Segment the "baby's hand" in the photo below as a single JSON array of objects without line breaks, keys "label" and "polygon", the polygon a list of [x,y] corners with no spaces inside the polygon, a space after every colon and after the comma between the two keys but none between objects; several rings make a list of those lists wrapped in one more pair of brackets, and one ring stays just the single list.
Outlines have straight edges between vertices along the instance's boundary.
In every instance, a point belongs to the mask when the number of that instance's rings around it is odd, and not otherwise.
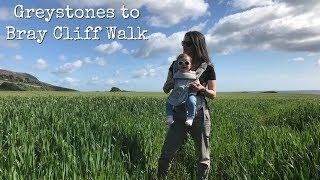
[{"label": "baby's hand", "polygon": [[192,87],[197,84],[201,84],[200,83],[199,79],[198,79],[194,81],[190,84],[189,83],[189,87],[191,91],[192,92],[196,92],[195,89],[194,91]]}]

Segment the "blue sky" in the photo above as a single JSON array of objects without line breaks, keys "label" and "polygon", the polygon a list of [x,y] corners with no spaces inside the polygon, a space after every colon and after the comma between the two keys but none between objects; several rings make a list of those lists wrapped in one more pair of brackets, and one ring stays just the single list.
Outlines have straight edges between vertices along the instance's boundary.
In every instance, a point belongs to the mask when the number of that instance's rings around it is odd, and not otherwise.
[{"label": "blue sky", "polygon": [[[177,0],[149,1],[145,0],[135,1],[78,0],[70,1],[63,0],[43,1],[38,0],[28,1],[24,0],[18,1],[5,0],[0,2],[0,68],[33,74],[42,81],[61,86],[73,88],[84,91],[104,91],[116,86],[126,90],[139,91],[161,91],[171,61],[182,51],[180,43],[185,32],[192,30],[197,30],[205,34],[211,58],[217,75],[217,91],[289,90],[320,90],[320,22],[318,18],[320,14],[320,3],[316,1],[305,2],[284,0],[235,0],[223,1],[187,0],[183,1]],[[34,17],[30,19],[19,19],[12,16],[15,5],[20,4],[27,8],[65,8],[67,4],[72,8],[114,8],[117,13],[123,1],[129,9],[136,8],[140,10],[140,17],[136,19],[123,19],[120,14],[116,13],[116,19],[53,19],[49,22]],[[99,26],[103,27],[116,26],[123,30],[128,26],[137,27],[148,30],[148,40],[135,40],[129,41],[121,40],[109,41],[105,35],[105,29],[100,35],[100,41],[66,41],[53,39],[52,32],[55,26],[68,26],[72,30],[76,27]],[[6,26],[12,26],[20,30],[49,30],[48,34],[41,45],[32,40],[6,40]]]}]

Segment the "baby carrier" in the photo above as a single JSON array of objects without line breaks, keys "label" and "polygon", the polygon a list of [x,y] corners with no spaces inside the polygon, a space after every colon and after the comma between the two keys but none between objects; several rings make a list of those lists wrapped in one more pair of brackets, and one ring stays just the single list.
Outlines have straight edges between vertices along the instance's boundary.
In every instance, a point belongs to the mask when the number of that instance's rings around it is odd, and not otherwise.
[{"label": "baby carrier", "polygon": [[[171,105],[176,106],[183,104],[186,100],[187,99],[190,92],[189,89],[190,83],[183,83],[176,81],[174,83],[174,87],[171,93],[168,98],[168,101]],[[196,71],[196,77],[192,82],[199,79],[200,77],[206,69],[208,65],[205,61],[204,63],[201,64]],[[205,101],[204,96],[200,95],[197,95],[197,110],[205,106]],[[174,62],[173,65],[173,77],[175,77],[175,75],[178,71],[178,67],[177,62]],[[187,79],[189,78],[189,82],[190,80],[190,78],[188,77],[185,77]],[[183,78],[184,77],[179,77],[179,78]]]}]

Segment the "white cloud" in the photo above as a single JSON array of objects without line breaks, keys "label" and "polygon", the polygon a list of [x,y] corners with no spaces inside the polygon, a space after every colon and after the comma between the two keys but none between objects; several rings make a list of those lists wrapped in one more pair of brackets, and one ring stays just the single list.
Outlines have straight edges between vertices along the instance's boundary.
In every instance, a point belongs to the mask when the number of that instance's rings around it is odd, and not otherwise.
[{"label": "white cloud", "polygon": [[91,78],[92,81],[96,81],[99,80],[99,77],[96,76]]},{"label": "white cloud", "polygon": [[107,79],[105,82],[106,85],[109,86],[114,86],[116,83],[116,81],[112,79]]},{"label": "white cloud", "polygon": [[146,67],[133,71],[132,79],[133,77],[133,79],[146,78],[155,77],[159,75],[164,75],[162,74],[168,70],[163,66],[149,65],[146,66]]},{"label": "white cloud", "polygon": [[131,50],[130,51],[131,54],[136,54],[137,52],[137,50],[135,49],[133,49]]},{"label": "white cloud", "polygon": [[43,59],[42,60],[41,58],[37,60],[36,63],[35,62],[32,66],[32,68],[40,70],[46,70],[49,66],[47,62]]},{"label": "white cloud", "polygon": [[158,32],[159,33],[154,33],[148,36],[149,40],[144,43],[142,47],[139,48],[135,53],[136,56],[140,58],[151,58],[156,56],[162,53],[167,53],[176,54],[180,52],[182,52],[181,41],[183,38],[186,31],[180,31],[182,32],[177,32],[169,36],[166,36],[165,34]]},{"label": "white cloud", "polygon": [[130,54],[129,50],[128,50],[124,48],[124,49],[121,50],[122,53],[126,54]]},{"label": "white cloud", "polygon": [[[310,0],[305,4],[301,1],[288,1],[281,0],[268,3],[270,1],[261,1],[261,5],[258,1],[240,1],[243,3],[248,2],[247,6],[253,8],[227,16],[221,19],[209,29],[208,33],[204,34],[208,45],[209,53],[227,54],[235,51],[252,50],[270,50],[296,52],[306,52],[311,53],[320,52],[320,22],[318,17],[320,17],[320,1]],[[151,58],[163,53],[171,55],[182,52],[180,42],[187,31],[181,31],[168,35],[159,32],[151,34],[148,41],[144,42],[142,46],[135,51],[135,55],[140,58]],[[201,23],[200,26],[196,27],[201,29]],[[257,2],[257,4],[252,3]]]},{"label": "white cloud", "polygon": [[66,77],[65,79],[64,77],[64,83],[68,84],[72,84],[80,82],[81,81],[75,78],[70,77]]},{"label": "white cloud", "polygon": [[215,36],[222,35],[226,36],[228,35],[232,35],[232,33],[240,32],[244,30],[255,28],[259,25],[263,25],[263,24],[290,14],[290,11],[292,11],[292,9],[282,4],[283,5],[275,6],[260,7],[234,14],[224,17],[221,19],[210,29],[209,34],[212,35],[217,35]]},{"label": "white cloud", "polygon": [[105,81],[105,85],[110,86],[115,86],[124,85],[130,83],[130,81],[128,80],[121,81],[119,80],[108,79]]},{"label": "white cloud", "polygon": [[114,75],[115,76],[119,76],[121,72],[120,70],[115,70]]},{"label": "white cloud", "polygon": [[69,74],[74,72],[78,70],[84,66],[87,65],[92,65],[105,66],[106,64],[106,63],[105,59],[101,57],[97,57],[93,59],[94,58],[89,57],[82,58],[80,58],[77,60],[71,63],[66,63],[61,66],[54,71],[53,73],[60,74]]},{"label": "white cloud", "polygon": [[284,3],[290,6],[292,6],[304,9],[310,9],[316,8],[319,2],[318,0],[309,0],[305,1],[297,0],[232,0],[230,4],[235,8],[240,9],[246,9],[254,7],[259,7],[263,6],[274,5],[278,3]]},{"label": "white cloud", "polygon": [[236,8],[243,9],[247,9],[247,8],[263,6],[272,5],[274,3],[273,0],[233,0],[232,2],[231,0],[231,5]]},{"label": "white cloud", "polygon": [[199,32],[203,31],[207,24],[207,20],[206,22],[202,22],[190,28],[188,31],[199,31]]},{"label": "white cloud", "polygon": [[320,67],[320,58],[317,62],[317,66]]},{"label": "white cloud", "polygon": [[0,47],[14,49],[20,48],[20,44],[15,40],[6,40],[6,37],[5,36],[1,36],[0,34]]},{"label": "white cloud", "polygon": [[101,79],[98,77],[92,77],[90,82],[89,80],[87,83],[87,85],[91,85],[106,86],[119,86],[124,85],[130,83],[130,81],[128,80],[124,80],[126,81],[111,79],[112,78],[105,79]]},{"label": "white cloud", "polygon": [[62,61],[68,60],[67,59],[67,58],[64,54],[60,54],[62,55],[59,55],[58,59]]},{"label": "white cloud", "polygon": [[297,58],[293,58],[292,61],[296,61],[297,62],[306,60],[302,57],[295,57]]},{"label": "white cloud", "polygon": [[127,84],[131,82],[128,80],[126,80],[121,83],[123,84]]},{"label": "white cloud", "polygon": [[54,73],[62,74],[71,73],[78,70],[82,67],[83,63],[81,60],[78,60],[72,63],[66,63],[58,68],[56,72]]},{"label": "white cloud", "polygon": [[[126,7],[130,9],[135,8],[141,9],[143,6],[152,16],[145,18],[149,20],[150,25],[155,26],[159,26],[166,27],[177,24],[183,21],[190,19],[196,19],[202,16],[209,14],[208,9],[209,11],[209,4],[204,1],[206,0],[163,0],[159,1],[141,0],[138,1],[134,0],[126,0],[125,3]],[[68,4],[74,6],[83,7],[85,6],[90,7],[97,6],[101,7],[104,6],[118,9],[122,6],[122,1],[114,0],[94,0],[96,1],[90,0],[73,0],[75,1],[57,0],[65,5]]]},{"label": "white cloud", "polygon": [[[106,6],[112,8],[121,8],[123,2],[118,0],[107,0],[109,1],[103,0],[71,0],[73,1],[65,0],[57,0],[60,2],[64,5],[67,5],[79,7],[97,7]],[[127,0],[125,3],[126,6],[132,8],[137,8],[142,6],[147,0],[138,1],[132,0]]]},{"label": "white cloud", "polygon": [[12,57],[12,60],[15,61],[19,61],[23,60],[23,57],[20,55],[16,55]]},{"label": "white cloud", "polygon": [[287,4],[287,5],[296,7],[304,9],[312,9],[319,8],[319,4],[320,2],[317,0],[310,0],[306,1],[296,0],[277,0],[277,2],[282,2]]},{"label": "white cloud", "polygon": [[320,53],[311,52],[306,55],[310,57],[318,56]]},{"label": "white cloud", "polygon": [[84,60],[85,63],[88,64],[95,64],[101,66],[105,66],[106,64],[106,62],[104,58],[100,57],[96,57],[95,59],[91,59],[90,57],[86,57]]},{"label": "white cloud", "polygon": [[156,71],[154,71],[156,70],[152,68],[150,69],[142,69],[135,71],[134,76],[133,74],[133,78],[138,78],[151,77],[155,76]]},{"label": "white cloud", "polygon": [[320,22],[318,17],[320,16],[320,1],[308,1],[308,6],[303,6],[303,3],[283,2],[275,2],[269,5],[258,7],[231,15],[225,17],[219,20],[210,30],[206,37],[210,49],[217,53],[229,53],[238,50],[267,50],[290,51],[295,51],[315,52],[320,51]]},{"label": "white cloud", "polygon": [[184,21],[188,19],[196,19],[207,14],[209,14],[208,10],[210,5],[203,0],[183,0],[185,1],[177,0],[163,0],[161,1],[149,1],[147,4],[146,8],[147,10],[155,15],[151,16],[149,20],[149,23],[153,26],[169,27],[169,26],[177,24],[182,21]]},{"label": "white cloud", "polygon": [[14,12],[10,12],[10,9],[6,7],[0,7],[0,21],[6,21],[14,18],[13,13]]},{"label": "white cloud", "polygon": [[67,77],[54,81],[57,85],[66,87],[75,89],[81,87],[82,84],[79,82],[82,82],[78,79],[71,77]]},{"label": "white cloud", "polygon": [[107,54],[112,54],[116,52],[117,51],[121,50],[123,46],[122,45],[122,44],[115,41],[111,42],[113,43],[107,44],[101,44],[96,47],[95,48],[96,51]]}]

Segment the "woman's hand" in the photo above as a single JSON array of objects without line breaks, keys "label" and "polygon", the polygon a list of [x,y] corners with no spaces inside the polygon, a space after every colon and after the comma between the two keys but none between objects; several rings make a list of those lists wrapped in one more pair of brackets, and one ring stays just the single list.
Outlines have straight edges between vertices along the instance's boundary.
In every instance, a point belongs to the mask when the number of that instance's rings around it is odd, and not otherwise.
[{"label": "woman's hand", "polygon": [[171,79],[167,79],[167,80],[164,85],[163,87],[163,91],[166,93],[169,93],[172,88],[173,90],[174,86],[174,81],[171,77]]}]

